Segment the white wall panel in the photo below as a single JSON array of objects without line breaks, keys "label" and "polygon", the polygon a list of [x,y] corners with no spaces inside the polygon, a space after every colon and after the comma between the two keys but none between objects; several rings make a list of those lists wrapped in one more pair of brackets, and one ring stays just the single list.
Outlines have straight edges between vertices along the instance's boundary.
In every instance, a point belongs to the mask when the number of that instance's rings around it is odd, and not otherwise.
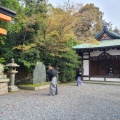
[{"label": "white wall panel", "polygon": [[98,56],[103,52],[101,51],[92,51],[94,52],[90,52],[90,57],[94,56]]},{"label": "white wall panel", "polygon": [[83,55],[89,54],[89,52],[84,52]]},{"label": "white wall panel", "polygon": [[84,55],[83,58],[89,58],[89,55]]},{"label": "white wall panel", "polygon": [[90,77],[90,80],[97,81],[104,81],[104,78],[92,77]]},{"label": "white wall panel", "polygon": [[83,75],[89,75],[89,60],[83,60],[83,65],[84,71]]},{"label": "white wall panel", "polygon": [[89,77],[83,77],[83,82],[85,80],[89,80]]},{"label": "white wall panel", "polygon": [[105,51],[111,55],[120,55],[120,50],[108,50],[110,51]]},{"label": "white wall panel", "polygon": [[106,78],[106,81],[113,81],[120,82],[120,78]]}]

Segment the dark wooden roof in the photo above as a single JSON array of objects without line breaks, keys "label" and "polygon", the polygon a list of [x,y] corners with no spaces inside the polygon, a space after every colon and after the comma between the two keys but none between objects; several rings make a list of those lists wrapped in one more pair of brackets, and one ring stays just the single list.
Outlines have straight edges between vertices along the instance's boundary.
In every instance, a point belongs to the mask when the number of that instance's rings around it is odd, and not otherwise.
[{"label": "dark wooden roof", "polygon": [[4,7],[0,6],[0,13],[7,15],[13,18],[16,14],[16,12]]},{"label": "dark wooden roof", "polygon": [[[108,37],[109,35],[109,41],[111,37],[111,39],[120,39],[120,35],[108,30],[106,26],[103,26],[103,27],[102,31],[98,34],[97,34],[95,38],[98,40],[100,40],[103,35],[106,34],[107,34]],[[108,38],[103,38],[106,40]]]}]

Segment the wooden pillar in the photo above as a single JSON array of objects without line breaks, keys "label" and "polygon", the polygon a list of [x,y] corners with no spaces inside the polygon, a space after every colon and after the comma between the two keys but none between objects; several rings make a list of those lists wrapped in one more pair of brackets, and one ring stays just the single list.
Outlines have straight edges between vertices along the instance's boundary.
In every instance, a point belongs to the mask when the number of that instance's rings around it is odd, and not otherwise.
[{"label": "wooden pillar", "polygon": [[0,20],[7,22],[10,22],[12,19],[13,18],[9,16],[4,14],[0,13]]},{"label": "wooden pillar", "polygon": [[7,35],[7,30],[6,30],[2,28],[0,28],[0,34],[5,35]]}]

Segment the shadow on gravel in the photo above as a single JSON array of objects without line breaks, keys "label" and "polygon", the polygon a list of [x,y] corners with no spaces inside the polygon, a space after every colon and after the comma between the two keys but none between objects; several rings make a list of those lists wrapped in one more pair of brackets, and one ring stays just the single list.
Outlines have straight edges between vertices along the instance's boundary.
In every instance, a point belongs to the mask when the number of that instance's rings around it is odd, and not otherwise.
[{"label": "shadow on gravel", "polygon": [[51,96],[47,93],[41,93],[42,96]]}]

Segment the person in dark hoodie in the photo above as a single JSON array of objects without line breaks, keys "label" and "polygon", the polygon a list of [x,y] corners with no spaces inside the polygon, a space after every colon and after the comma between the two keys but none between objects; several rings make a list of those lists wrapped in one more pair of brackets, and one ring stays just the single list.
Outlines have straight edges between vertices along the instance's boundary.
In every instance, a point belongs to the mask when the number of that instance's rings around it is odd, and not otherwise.
[{"label": "person in dark hoodie", "polygon": [[51,66],[50,67],[49,65],[47,74],[50,82],[50,86],[49,95],[52,96],[50,95],[54,96],[58,94],[57,82],[56,73],[55,69]]}]

